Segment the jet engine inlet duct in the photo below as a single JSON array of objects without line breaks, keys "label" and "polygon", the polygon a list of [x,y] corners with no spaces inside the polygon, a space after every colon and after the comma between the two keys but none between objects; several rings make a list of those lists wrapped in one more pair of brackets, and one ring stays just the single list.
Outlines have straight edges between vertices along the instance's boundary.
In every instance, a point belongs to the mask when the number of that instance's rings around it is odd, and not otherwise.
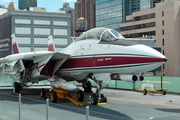
[{"label": "jet engine inlet duct", "polygon": [[142,77],[141,75],[139,78],[140,81],[143,81],[144,79],[143,75]]}]

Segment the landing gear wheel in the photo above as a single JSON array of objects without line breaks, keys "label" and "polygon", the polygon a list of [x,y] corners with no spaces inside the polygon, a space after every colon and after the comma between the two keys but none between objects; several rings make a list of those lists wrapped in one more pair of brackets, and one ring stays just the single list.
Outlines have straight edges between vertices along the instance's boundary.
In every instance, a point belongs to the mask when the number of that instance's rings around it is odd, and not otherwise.
[{"label": "landing gear wheel", "polygon": [[57,101],[57,95],[55,91],[52,91],[51,96],[51,101],[54,103],[58,102]]},{"label": "landing gear wheel", "polygon": [[98,101],[97,95],[94,93],[91,95],[91,104],[93,105],[97,105]]},{"label": "landing gear wheel", "polygon": [[84,92],[86,92],[90,93],[92,90],[92,85],[90,81],[89,80],[86,84],[86,87],[84,88]]},{"label": "landing gear wheel", "polygon": [[22,88],[20,84],[18,82],[14,82],[13,87],[13,92],[15,93],[19,93],[21,88]]},{"label": "landing gear wheel", "polygon": [[41,98],[45,98],[46,97],[45,94],[45,89],[42,89],[40,94]]},{"label": "landing gear wheel", "polygon": [[163,95],[166,95],[167,92],[165,91],[163,91]]},{"label": "landing gear wheel", "polygon": [[78,101],[81,102],[84,100],[84,94],[82,90],[80,90],[79,92],[78,90],[77,97]]},{"label": "landing gear wheel", "polygon": [[101,94],[101,102],[107,103],[107,97],[104,96],[104,94]]},{"label": "landing gear wheel", "polygon": [[147,90],[145,89],[144,88],[143,94],[146,95],[147,94]]}]

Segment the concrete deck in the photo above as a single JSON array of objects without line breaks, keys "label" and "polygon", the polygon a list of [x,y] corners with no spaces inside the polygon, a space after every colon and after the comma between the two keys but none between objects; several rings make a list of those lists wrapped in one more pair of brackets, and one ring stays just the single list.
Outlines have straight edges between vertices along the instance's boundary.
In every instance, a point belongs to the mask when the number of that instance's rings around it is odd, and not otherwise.
[{"label": "concrete deck", "polygon": [[[68,100],[58,100],[57,103],[50,103],[49,110],[49,115],[48,120],[86,120],[86,106],[89,106],[90,112],[90,120],[149,120],[151,117],[154,120],[180,120],[180,96],[178,95],[166,94],[168,95],[156,94],[147,94],[145,97],[142,92],[137,92],[121,90],[104,89],[103,92],[107,95],[108,99],[107,105],[101,106],[95,106],[90,104],[90,93],[85,93],[85,100],[82,102],[84,106],[80,107],[75,105]],[[38,120],[36,119],[46,120],[46,101],[39,98],[40,94],[40,88],[32,88],[30,89],[26,89],[21,91],[22,97],[21,116],[21,120]],[[19,116],[19,109],[18,96],[11,95],[11,89],[7,88],[0,89],[0,120],[18,120]]]}]

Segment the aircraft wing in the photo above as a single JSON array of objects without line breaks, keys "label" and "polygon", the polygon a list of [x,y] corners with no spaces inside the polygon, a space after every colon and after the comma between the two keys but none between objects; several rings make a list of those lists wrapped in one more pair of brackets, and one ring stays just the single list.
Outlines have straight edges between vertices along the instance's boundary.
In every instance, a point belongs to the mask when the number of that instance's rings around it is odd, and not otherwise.
[{"label": "aircraft wing", "polygon": [[0,58],[0,67],[3,74],[4,75],[10,75],[15,79],[20,79],[20,77],[18,78],[14,78],[18,73],[24,78],[23,80],[30,82],[32,82],[32,80],[38,80],[38,81],[47,79],[51,78],[58,69],[69,57],[69,55],[63,54],[58,52],[46,51],[42,51],[40,52],[36,52],[22,53],[10,55],[6,57],[2,58]]}]

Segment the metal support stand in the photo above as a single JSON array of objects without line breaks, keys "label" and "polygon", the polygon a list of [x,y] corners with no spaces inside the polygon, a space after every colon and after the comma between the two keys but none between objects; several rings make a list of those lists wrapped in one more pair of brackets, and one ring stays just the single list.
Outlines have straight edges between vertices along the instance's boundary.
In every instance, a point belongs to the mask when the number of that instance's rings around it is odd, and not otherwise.
[{"label": "metal support stand", "polygon": [[19,94],[19,120],[21,120],[21,94]]},{"label": "metal support stand", "polygon": [[161,77],[161,90],[163,86],[162,83],[162,75]]},{"label": "metal support stand", "polygon": [[48,112],[49,106],[49,99],[46,99],[46,120],[48,120],[49,110]]},{"label": "metal support stand", "polygon": [[133,91],[135,91],[135,82],[133,80]]},{"label": "metal support stand", "polygon": [[89,106],[87,106],[86,109],[86,120],[89,120]]}]

